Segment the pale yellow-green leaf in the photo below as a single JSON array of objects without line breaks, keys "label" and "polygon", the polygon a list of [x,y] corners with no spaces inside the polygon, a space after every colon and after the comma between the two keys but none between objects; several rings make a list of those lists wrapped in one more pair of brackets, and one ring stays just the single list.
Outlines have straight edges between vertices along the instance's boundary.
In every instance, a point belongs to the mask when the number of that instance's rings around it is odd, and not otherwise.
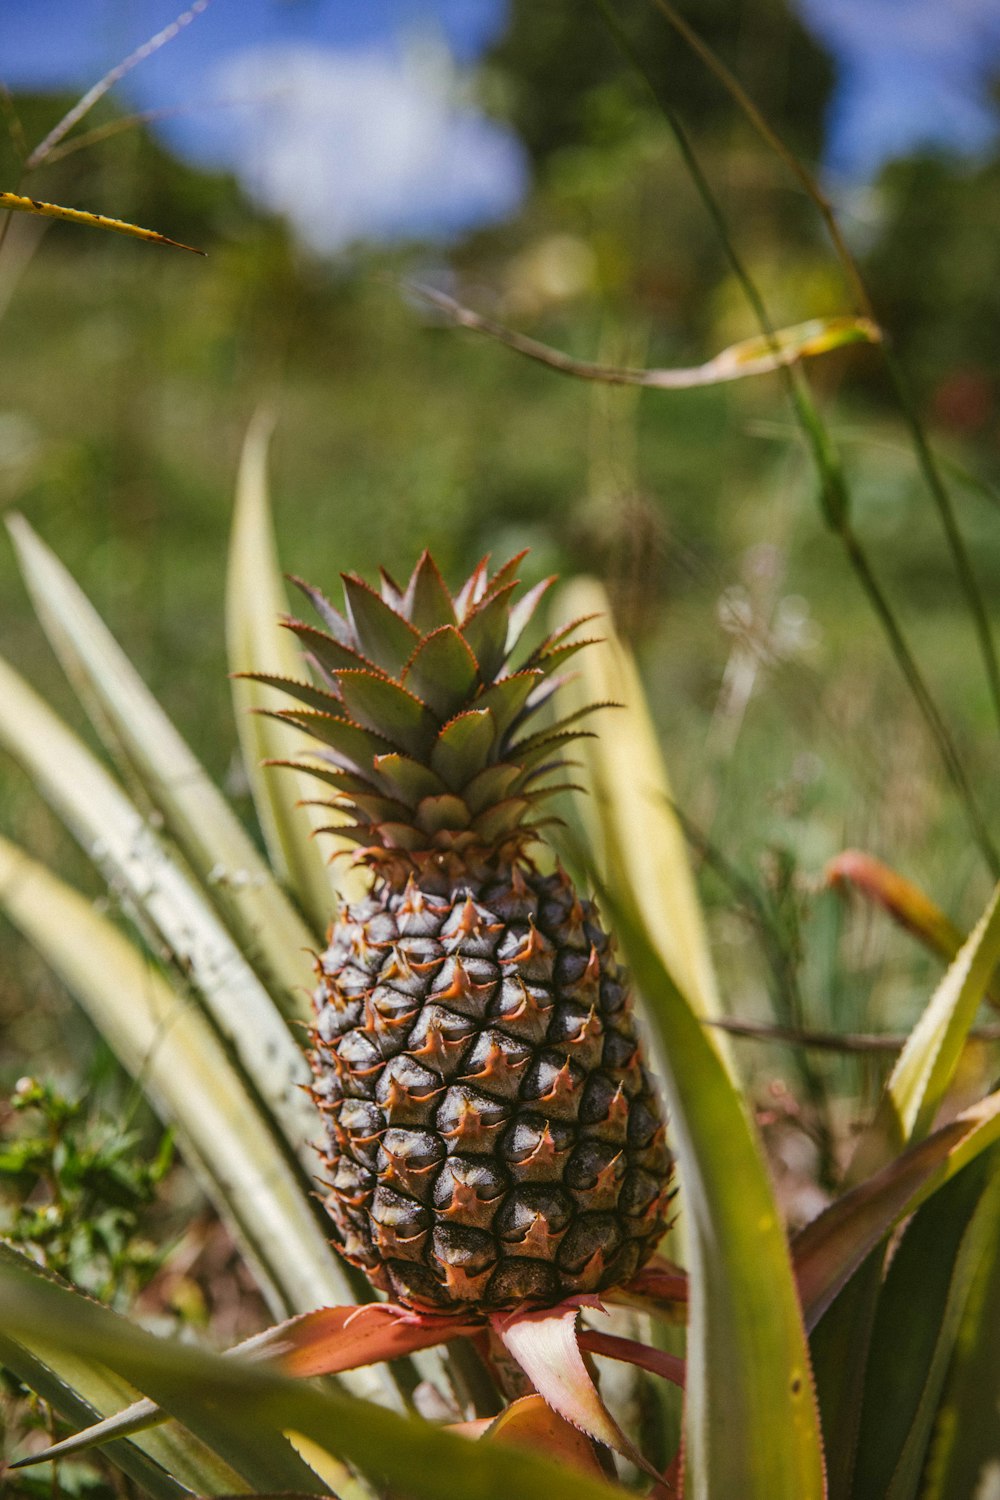
[{"label": "pale yellow-green leaf", "polygon": [[160,233],[120,220],[82,210],[73,209],[0,190],[0,210],[23,212],[105,230],[146,241],[182,249],[198,255],[204,255],[205,251],[189,246]]},{"label": "pale yellow-green leaf", "polygon": [[72,577],[20,515],[7,520],[23,572],[41,623],[66,672],[111,751],[121,754],[166,825],[245,954],[289,1013],[309,1020],[310,1012],[306,992],[313,971],[307,950],[317,941],[287,898],[235,815]]},{"label": "pale yellow-green leaf", "polygon": [[581,578],[561,590],[556,600],[556,624],[563,625],[589,614],[601,617],[586,628],[604,639],[580,652],[573,663],[577,673],[561,692],[561,714],[592,703],[614,702],[624,706],[602,712],[591,721],[598,737],[580,741],[573,755],[583,761],[586,794],[578,799],[578,808],[592,836],[598,870],[619,900],[634,903],[649,936],[677,986],[701,1016],[719,1015],[718,988],[684,835],[673,809],[672,790],[633,658],[615,634],[609,598],[598,582]]},{"label": "pale yellow-green leaf", "polygon": [[0,659],[0,744],[25,767],[36,786],[107,878],[112,889],[126,897],[127,908],[153,940],[163,944],[181,970],[194,982],[213,1018],[310,1173],[316,1164],[306,1144],[315,1128],[314,1112],[301,1087],[310,1078],[303,1052],[275,1004],[200,891],[111,776],[66,725],[11,667]]},{"label": "pale yellow-green leaf", "polygon": [[891,1073],[887,1089],[905,1141],[926,1134],[948,1090],[974,1018],[1000,956],[1000,889],[998,885],[986,910],[950,966],[909,1037]]},{"label": "pale yellow-green leaf", "polygon": [[279,1140],[235,1071],[220,1040],[191,998],[176,991],[122,933],[81,895],[10,843],[0,838],[0,906],[49,963],[88,1012],[127,1070],[141,1081],[162,1118],[177,1129],[184,1151],[275,1292],[275,1312],[304,1312],[330,1302],[352,1300],[338,1262],[326,1240]]},{"label": "pale yellow-green leaf", "polygon": [[860,1141],[849,1173],[854,1182],[876,1170],[906,1145],[927,1135],[951,1083],[971,1026],[1000,957],[1000,889],[998,885],[987,908],[942,979],[910,1035],[892,1071],[874,1121]]},{"label": "pale yellow-green leaf", "polygon": [[[346,869],[344,859],[327,861],[339,848],[332,835],[311,836],[318,828],[338,821],[331,810],[299,805],[302,800],[317,797],[315,780],[286,768],[263,765],[264,761],[294,759],[302,753],[306,740],[298,730],[252,710],[285,706],[280,695],[263,685],[235,675],[232,685],[237,724],[247,774],[273,865],[285,883],[294,891],[317,931],[324,932],[332,919],[337,893],[350,900],[363,892],[364,878]],[[269,422],[260,414],[248,430],[240,465],[230,543],[226,596],[227,649],[231,671],[301,677],[305,668],[293,637],[277,623],[289,610],[280,571],[269,500],[266,469]],[[354,848],[339,840],[340,849]]]}]

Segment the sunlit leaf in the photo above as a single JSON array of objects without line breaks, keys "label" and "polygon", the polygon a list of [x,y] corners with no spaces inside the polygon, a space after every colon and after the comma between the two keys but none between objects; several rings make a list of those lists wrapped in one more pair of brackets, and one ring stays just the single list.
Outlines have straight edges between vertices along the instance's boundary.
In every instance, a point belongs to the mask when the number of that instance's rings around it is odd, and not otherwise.
[{"label": "sunlit leaf", "polygon": [[892,1147],[926,1135],[948,1089],[977,1010],[1000,955],[1000,890],[998,886],[983,916],[958,953],[911,1033],[890,1075],[874,1129],[883,1131]]},{"label": "sunlit leaf", "polygon": [[22,517],[14,516],[7,521],[38,616],[69,677],[113,753],[119,752],[142,786],[248,958],[274,986],[287,1011],[309,1017],[304,988],[311,980],[311,965],[306,951],[315,939],[281,889],[231,809],[137,673],[75,581]]},{"label": "sunlit leaf", "polygon": [[[336,886],[349,898],[363,891],[364,880],[345,871],[343,859],[327,865],[327,856],[334,853],[338,843],[327,835],[321,844],[309,834],[330,820],[330,813],[298,805],[313,795],[308,779],[284,767],[264,765],[265,760],[292,760],[308,743],[293,726],[250,710],[274,707],[279,702],[272,690],[244,676],[233,677],[233,699],[245,766],[274,869],[298,898],[317,936],[324,934],[335,910]],[[302,662],[292,635],[278,626],[288,609],[278,561],[267,486],[266,465],[269,422],[260,415],[248,430],[240,466],[230,541],[226,594],[227,655],[232,673],[259,673],[295,678],[303,676]]]},{"label": "sunlit leaf", "polygon": [[168,951],[179,970],[194,982],[213,1018],[310,1173],[315,1163],[307,1145],[315,1128],[314,1113],[300,1086],[310,1077],[302,1051],[277,1008],[210,905],[155,832],[100,763],[26,682],[0,659],[0,743],[26,768],[37,788],[144,925]]},{"label": "sunlit leaf", "polygon": [[577,657],[578,673],[564,688],[564,712],[596,702],[617,702],[624,706],[601,713],[599,736],[581,740],[576,753],[583,762],[583,781],[590,795],[579,798],[578,809],[587,826],[601,876],[621,901],[634,901],[652,942],[678,988],[705,1017],[719,1014],[718,989],[705,932],[704,918],[691,871],[684,834],[672,809],[672,792],[634,661],[614,633],[609,599],[598,583],[581,579],[559,591],[555,625],[597,614],[602,638]]},{"label": "sunlit leaf", "polygon": [[[902,1147],[925,1136],[948,1090],[977,1009],[1000,954],[1000,902],[996,893],[980,922],[954,960],[909,1037],[891,1073],[873,1122],[858,1142],[848,1172],[849,1183],[859,1183],[893,1160]],[[866,1369],[879,1311],[885,1244],[874,1241],[867,1248],[875,1252],[866,1266],[856,1261],[854,1282],[840,1290],[814,1337],[814,1354],[830,1464],[831,1495],[837,1500],[850,1492],[852,1463],[870,1387]],[[871,1347],[871,1358],[878,1360],[880,1352]]]},{"label": "sunlit leaf", "polygon": [[463,1317],[420,1313],[387,1303],[359,1306],[324,1307],[295,1318],[250,1339],[240,1350],[240,1354],[270,1361],[287,1375],[303,1378],[352,1370],[364,1365],[396,1358],[475,1331],[479,1324]]}]

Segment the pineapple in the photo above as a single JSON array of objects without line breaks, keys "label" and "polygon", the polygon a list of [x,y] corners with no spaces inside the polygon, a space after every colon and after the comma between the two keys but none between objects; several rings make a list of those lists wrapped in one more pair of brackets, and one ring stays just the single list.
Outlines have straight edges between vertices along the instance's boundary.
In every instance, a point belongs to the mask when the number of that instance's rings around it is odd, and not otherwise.
[{"label": "pineapple", "polygon": [[489,577],[485,559],[453,597],[426,551],[403,590],[383,571],[380,593],[355,575],[344,575],[345,612],[298,579],[326,629],[287,619],[308,653],[315,684],[266,678],[299,701],[279,713],[320,742],[308,769],[333,789],[332,804],[354,820],[335,831],[353,841],[372,878],[371,895],[341,910],[317,965],[312,1093],[325,1122],[326,1201],[341,1253],[398,1303],[422,1310],[495,1312],[525,1303],[548,1305],[628,1281],[653,1251],[664,1227],[672,1174],[662,1111],[642,1057],[627,978],[593,902],[580,896],[563,870],[541,874],[528,854],[545,822],[538,810],[558,787],[564,747],[582,734],[578,715],[538,730],[531,722],[558,686],[560,666],[581,644],[560,630],[514,666],[512,656],[546,583],[513,602],[519,556]]}]

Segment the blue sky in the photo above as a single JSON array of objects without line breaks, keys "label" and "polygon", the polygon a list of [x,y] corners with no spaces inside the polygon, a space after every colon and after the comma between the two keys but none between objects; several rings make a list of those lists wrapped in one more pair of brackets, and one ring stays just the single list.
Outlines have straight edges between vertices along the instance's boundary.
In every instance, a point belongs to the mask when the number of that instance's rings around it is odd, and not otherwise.
[{"label": "blue sky", "polygon": [[[526,158],[513,134],[482,116],[463,94],[463,70],[504,26],[506,0],[214,0],[173,42],[135,69],[118,95],[142,110],[176,110],[155,126],[175,149],[203,164],[233,169],[260,203],[288,214],[304,238],[320,251],[336,251],[360,237],[388,239],[407,233],[444,235],[504,216],[516,207],[528,183]],[[987,92],[1000,67],[1000,0],[798,0],[804,20],[834,55],[839,77],[828,123],[827,169],[834,178],[863,183],[891,156],[929,145],[976,153],[998,138],[998,113]],[[174,17],[182,0],[0,0],[0,71],[11,88],[83,88]]]}]

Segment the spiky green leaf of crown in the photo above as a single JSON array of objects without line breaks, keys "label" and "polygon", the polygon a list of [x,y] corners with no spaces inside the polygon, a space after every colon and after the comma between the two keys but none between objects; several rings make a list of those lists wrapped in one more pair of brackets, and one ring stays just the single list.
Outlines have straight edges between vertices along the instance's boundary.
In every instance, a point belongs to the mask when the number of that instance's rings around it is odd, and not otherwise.
[{"label": "spiky green leaf of crown", "polygon": [[538,731],[532,722],[562,681],[561,668],[588,641],[571,638],[582,620],[553,633],[529,652],[520,647],[527,625],[552,579],[546,579],[514,602],[521,553],[490,576],[484,558],[455,595],[450,592],[430,554],[424,551],[404,589],[383,571],[378,592],[355,574],[342,575],[345,601],[342,613],[314,586],[293,580],[311,602],[325,629],[291,617],[282,622],[300,638],[314,679],[310,682],[256,675],[297,700],[297,706],[274,711],[276,716],[299,726],[320,745],[306,769],[335,791],[330,803],[353,819],[334,831],[358,844],[358,859],[392,885],[403,885],[410,876],[443,888],[517,862],[547,820],[538,815],[545,800],[566,787],[564,747],[586,733],[579,713]]}]

